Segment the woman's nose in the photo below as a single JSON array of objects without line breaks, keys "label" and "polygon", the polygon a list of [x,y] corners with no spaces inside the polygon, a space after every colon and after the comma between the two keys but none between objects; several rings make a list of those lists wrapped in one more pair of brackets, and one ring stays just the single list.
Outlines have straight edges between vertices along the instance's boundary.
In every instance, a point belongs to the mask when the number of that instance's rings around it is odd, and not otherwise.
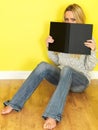
[{"label": "woman's nose", "polygon": [[68,23],[74,23],[70,20],[68,20]]}]

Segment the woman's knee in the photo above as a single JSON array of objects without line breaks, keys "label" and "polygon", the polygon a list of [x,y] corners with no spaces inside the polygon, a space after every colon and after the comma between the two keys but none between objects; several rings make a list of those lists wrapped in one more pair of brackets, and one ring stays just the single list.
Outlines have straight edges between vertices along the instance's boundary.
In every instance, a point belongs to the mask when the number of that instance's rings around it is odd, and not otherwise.
[{"label": "woman's knee", "polygon": [[38,66],[42,66],[43,67],[47,65],[48,63],[43,61],[39,63]]},{"label": "woman's knee", "polygon": [[84,91],[87,87],[88,86],[79,85],[81,86],[77,86],[71,87],[70,91],[71,89],[71,93],[72,92],[80,93]]},{"label": "woman's knee", "polygon": [[62,70],[63,73],[71,73],[72,72],[72,68],[68,66],[65,66]]},{"label": "woman's knee", "polygon": [[43,71],[47,69],[48,67],[49,69],[49,64],[46,62],[40,62],[37,66],[38,70]]}]

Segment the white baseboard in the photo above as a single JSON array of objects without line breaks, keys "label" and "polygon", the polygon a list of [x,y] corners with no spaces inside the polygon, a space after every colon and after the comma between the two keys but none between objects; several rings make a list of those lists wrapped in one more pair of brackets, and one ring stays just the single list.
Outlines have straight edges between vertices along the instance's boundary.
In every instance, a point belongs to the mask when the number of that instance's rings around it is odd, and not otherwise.
[{"label": "white baseboard", "polygon": [[0,71],[0,79],[26,79],[28,77],[31,72],[32,71]]},{"label": "white baseboard", "polygon": [[[32,71],[0,71],[0,79],[26,79],[29,75],[31,72]],[[98,71],[92,71],[91,74],[91,78],[94,79],[98,79]]]},{"label": "white baseboard", "polygon": [[98,79],[98,71],[92,71],[91,74],[91,79]]}]

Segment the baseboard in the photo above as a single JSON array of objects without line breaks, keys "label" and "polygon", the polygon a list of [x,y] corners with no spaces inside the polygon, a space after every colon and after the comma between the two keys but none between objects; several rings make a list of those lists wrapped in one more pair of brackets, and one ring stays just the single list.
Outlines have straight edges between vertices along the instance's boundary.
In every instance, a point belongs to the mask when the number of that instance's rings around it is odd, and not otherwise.
[{"label": "baseboard", "polygon": [[92,71],[91,74],[91,78],[94,79],[98,79],[98,71]]},{"label": "baseboard", "polygon": [[[0,71],[0,79],[26,79],[29,75],[31,72],[32,71]],[[94,79],[98,79],[98,71],[92,71],[91,74],[91,78]]]},{"label": "baseboard", "polygon": [[26,79],[28,77],[31,72],[32,71],[0,71],[0,79]]}]

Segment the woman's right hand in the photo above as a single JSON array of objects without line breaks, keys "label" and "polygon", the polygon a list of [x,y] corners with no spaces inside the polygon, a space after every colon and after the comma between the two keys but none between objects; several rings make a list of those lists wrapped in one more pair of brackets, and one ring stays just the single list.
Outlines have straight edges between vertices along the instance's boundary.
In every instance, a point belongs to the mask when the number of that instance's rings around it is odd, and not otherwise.
[{"label": "woman's right hand", "polygon": [[49,43],[53,43],[54,42],[54,38],[53,40],[52,36],[48,36],[47,40],[46,38],[46,44],[48,48],[49,44]]}]

